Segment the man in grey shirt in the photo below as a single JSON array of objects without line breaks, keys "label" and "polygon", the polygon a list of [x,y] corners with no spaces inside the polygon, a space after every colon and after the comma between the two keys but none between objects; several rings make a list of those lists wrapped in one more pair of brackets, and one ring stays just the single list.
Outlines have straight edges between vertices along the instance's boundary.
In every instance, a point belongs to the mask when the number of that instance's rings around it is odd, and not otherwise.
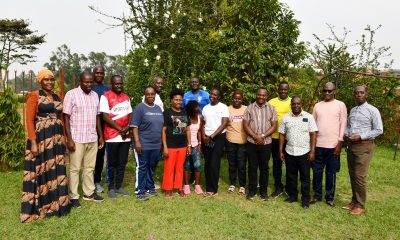
[{"label": "man in grey shirt", "polygon": [[348,166],[352,191],[352,202],[342,208],[349,210],[351,215],[360,215],[365,213],[366,193],[366,179],[368,172],[369,163],[373,156],[374,146],[374,139],[383,133],[383,126],[379,110],[373,106],[367,103],[367,91],[365,86],[357,86],[354,92],[354,95],[357,106],[351,109],[346,130],[345,135],[349,143],[347,154]]}]

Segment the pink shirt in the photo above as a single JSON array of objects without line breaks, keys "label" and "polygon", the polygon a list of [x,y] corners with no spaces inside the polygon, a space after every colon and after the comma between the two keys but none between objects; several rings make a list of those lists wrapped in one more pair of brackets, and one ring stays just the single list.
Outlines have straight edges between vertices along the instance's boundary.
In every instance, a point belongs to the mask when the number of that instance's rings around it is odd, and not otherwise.
[{"label": "pink shirt", "polygon": [[198,116],[198,120],[197,124],[192,124],[188,127],[190,127],[191,137],[191,143],[192,147],[194,147],[198,146],[199,142],[198,141],[198,133],[200,126],[200,116]]},{"label": "pink shirt", "polygon": [[346,107],[344,103],[335,99],[333,101],[325,102],[327,101],[322,101],[318,103],[314,106],[313,115],[316,122],[318,128],[317,137],[317,141],[316,146],[326,148],[335,148],[339,141],[343,141],[343,138],[346,127],[347,121],[347,111]]},{"label": "pink shirt", "polygon": [[72,137],[75,142],[82,143],[87,143],[96,142],[98,139],[96,128],[96,117],[99,113],[99,99],[97,94],[93,90],[87,94],[79,87],[78,87],[67,92],[64,99],[63,108],[63,113],[70,115],[70,129]]}]

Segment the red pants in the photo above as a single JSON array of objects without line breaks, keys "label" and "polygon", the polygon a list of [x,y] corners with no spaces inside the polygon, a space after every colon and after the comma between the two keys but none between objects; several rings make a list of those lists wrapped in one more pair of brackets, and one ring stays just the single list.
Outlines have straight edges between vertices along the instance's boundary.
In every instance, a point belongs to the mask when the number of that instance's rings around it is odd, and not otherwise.
[{"label": "red pants", "polygon": [[164,158],[164,172],[163,177],[162,188],[165,190],[172,190],[173,188],[178,189],[182,189],[183,175],[184,164],[186,157],[186,147],[182,147],[184,148],[168,148],[168,157]]}]

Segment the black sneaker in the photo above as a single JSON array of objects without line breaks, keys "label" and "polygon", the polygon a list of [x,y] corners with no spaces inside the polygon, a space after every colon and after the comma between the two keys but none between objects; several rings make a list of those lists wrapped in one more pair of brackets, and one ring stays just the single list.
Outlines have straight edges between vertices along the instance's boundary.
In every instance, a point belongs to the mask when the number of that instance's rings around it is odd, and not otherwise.
[{"label": "black sneaker", "polygon": [[316,197],[312,198],[310,201],[310,204],[315,204],[322,201],[322,199],[318,198],[314,198]]},{"label": "black sneaker", "polygon": [[302,208],[304,209],[308,209],[310,205],[309,202],[302,202]]},{"label": "black sneaker", "polygon": [[261,200],[266,201],[268,200],[268,195],[265,193],[261,193],[260,196]]},{"label": "black sneaker", "polygon": [[84,200],[91,201],[100,202],[105,201],[103,200],[105,199],[100,196],[96,194],[98,193],[94,192],[91,196],[88,196],[84,195],[83,198]]},{"label": "black sneaker", "polygon": [[289,203],[297,202],[297,199],[292,197],[289,197],[285,199],[284,202]]},{"label": "black sneaker", "polygon": [[249,193],[246,197],[247,200],[253,200],[256,194],[254,193]]},{"label": "black sneaker", "polygon": [[81,205],[78,199],[71,199],[71,206],[74,208],[81,208]]},{"label": "black sneaker", "polygon": [[136,194],[138,195],[136,196],[138,200],[143,201],[149,200],[149,197],[144,193],[140,194]]},{"label": "black sneaker", "polygon": [[150,196],[154,196],[152,197],[157,196],[158,196],[158,194],[156,190],[154,189],[150,190],[148,192],[149,197]]},{"label": "black sneaker", "polygon": [[327,205],[333,208],[334,207],[335,207],[334,201],[332,200],[327,200],[326,203]]},{"label": "black sneaker", "polygon": [[276,198],[283,194],[285,192],[283,190],[278,188],[279,189],[275,189],[275,190],[271,195],[272,198]]}]

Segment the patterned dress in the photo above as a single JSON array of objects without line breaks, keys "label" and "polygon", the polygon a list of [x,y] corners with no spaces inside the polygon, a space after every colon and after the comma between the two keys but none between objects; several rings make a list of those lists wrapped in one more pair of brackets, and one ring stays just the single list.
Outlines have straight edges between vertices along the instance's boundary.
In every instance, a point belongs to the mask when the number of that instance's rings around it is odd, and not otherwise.
[{"label": "patterned dress", "polygon": [[54,92],[51,99],[43,90],[39,91],[37,110],[34,123],[38,150],[38,156],[34,157],[31,152],[31,140],[27,141],[24,164],[23,185],[23,191],[20,218],[21,222],[26,222],[54,215],[59,216],[66,215],[70,210],[70,200],[68,194],[68,180],[66,176],[66,168],[64,156],[65,150],[65,141],[62,120],[61,122],[62,104],[60,99]]}]

